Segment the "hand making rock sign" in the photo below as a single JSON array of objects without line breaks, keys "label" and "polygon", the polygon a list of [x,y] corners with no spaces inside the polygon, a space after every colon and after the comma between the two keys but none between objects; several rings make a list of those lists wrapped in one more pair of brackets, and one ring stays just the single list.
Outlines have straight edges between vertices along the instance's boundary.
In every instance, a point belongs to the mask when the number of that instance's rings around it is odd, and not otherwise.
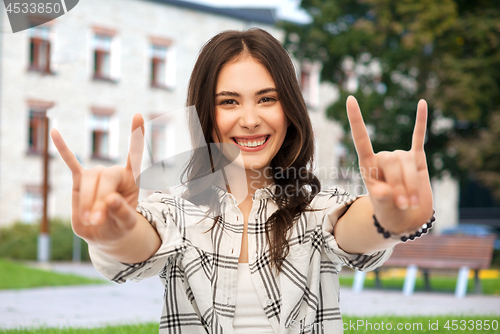
[{"label": "hand making rock sign", "polygon": [[[132,136],[126,167],[117,166],[107,167],[99,166],[88,170],[83,168],[73,153],[67,146],[59,132],[52,128],[51,133],[52,139],[62,158],[71,171],[73,180],[72,193],[72,225],[74,232],[98,250],[118,261],[129,263],[135,263],[144,261],[154,254],[160,245],[160,239],[156,231],[143,216],[136,212],[135,208],[138,202],[139,188],[136,184],[133,171],[139,169],[143,150],[143,138],[142,134]],[[132,123],[132,131],[141,128],[143,134],[144,121],[140,114],[135,114]]]},{"label": "hand making rock sign", "polygon": [[[394,234],[414,233],[433,216],[433,198],[424,149],[427,119],[427,103],[423,100],[419,100],[411,147],[409,151],[398,150],[391,152],[383,151],[374,154],[368,132],[362,118],[361,111],[355,98],[351,95],[347,100],[347,112],[355,147],[358,155],[360,171],[369,194],[367,197],[363,197],[354,202],[352,206],[362,210],[348,210],[335,227],[335,234],[340,246],[345,250],[353,253],[363,253],[387,248],[397,242],[392,239],[384,239],[373,225],[373,213],[384,230]],[[365,209],[371,206],[371,210]]]}]

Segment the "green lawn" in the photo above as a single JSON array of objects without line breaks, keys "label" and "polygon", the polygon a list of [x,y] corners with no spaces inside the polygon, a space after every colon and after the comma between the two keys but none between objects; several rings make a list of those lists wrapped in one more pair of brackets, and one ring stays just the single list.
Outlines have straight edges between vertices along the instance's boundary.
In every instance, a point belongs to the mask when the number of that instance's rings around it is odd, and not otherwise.
[{"label": "green lawn", "polygon": [[[455,290],[457,277],[430,275],[430,279],[431,291],[444,292],[449,292],[453,293]],[[481,279],[482,291],[484,294],[493,295],[500,295],[500,278],[490,278],[488,279]],[[381,281],[382,289],[393,289],[402,290],[404,278],[382,278]],[[353,282],[353,277],[345,276],[339,276],[340,286],[346,286],[351,287]],[[424,279],[421,277],[417,277],[415,285],[415,291],[425,291]],[[366,277],[364,285],[365,288],[375,288],[375,279]],[[468,279],[468,293],[475,293],[474,279]]]},{"label": "green lawn", "polygon": [[152,323],[150,324],[143,324],[123,326],[104,327],[100,328],[84,329],[74,328],[56,329],[52,328],[32,329],[6,330],[0,329],[0,333],[4,334],[22,334],[26,333],[45,334],[143,334],[158,333],[159,329],[158,323]]},{"label": "green lawn", "polygon": [[70,274],[63,274],[41,269],[31,268],[20,263],[15,262],[3,259],[0,259],[0,289],[19,289],[41,287],[92,284],[101,284],[106,282],[105,280],[88,278]]},{"label": "green lawn", "polygon": [[[379,317],[343,317],[345,333],[367,334],[372,333],[386,334],[393,333],[407,333],[430,334],[443,333],[466,334],[477,333],[500,334],[500,320],[498,316],[477,316],[473,317],[455,316],[451,315],[449,316],[428,317],[424,316],[402,317],[385,316]],[[0,333],[11,334],[31,333],[38,334],[148,334],[158,333],[158,324],[153,323],[149,324],[122,326],[87,329],[77,329],[73,328],[59,329],[32,329],[10,330],[0,330]],[[491,327],[487,330],[483,329],[488,326]]]}]

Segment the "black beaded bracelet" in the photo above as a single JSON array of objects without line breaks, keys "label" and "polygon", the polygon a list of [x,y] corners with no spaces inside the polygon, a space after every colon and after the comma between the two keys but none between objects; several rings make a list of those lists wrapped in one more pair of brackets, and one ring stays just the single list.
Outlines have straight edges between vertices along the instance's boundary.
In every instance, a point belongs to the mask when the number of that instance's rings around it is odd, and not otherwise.
[{"label": "black beaded bracelet", "polygon": [[374,214],[373,216],[374,220],[374,224],[377,229],[377,232],[381,234],[387,239],[391,237],[399,240],[403,242],[405,242],[409,240],[413,240],[428,232],[429,229],[431,229],[435,220],[435,212],[433,209],[433,214],[431,218],[424,224],[422,226],[416,233],[408,235],[394,235],[394,234],[390,232],[385,230],[379,223],[376,218]]}]

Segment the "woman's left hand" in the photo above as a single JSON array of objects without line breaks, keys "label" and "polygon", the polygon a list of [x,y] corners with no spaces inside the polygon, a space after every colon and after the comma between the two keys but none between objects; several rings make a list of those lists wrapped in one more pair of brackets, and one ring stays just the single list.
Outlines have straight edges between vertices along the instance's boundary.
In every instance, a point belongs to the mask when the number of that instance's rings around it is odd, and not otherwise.
[{"label": "woman's left hand", "polygon": [[424,99],[418,102],[416,121],[413,134],[412,145],[409,151],[398,150],[391,152],[383,151],[375,154],[356,99],[351,95],[347,100],[347,111],[355,147],[358,155],[360,171],[367,189],[378,221],[385,229],[393,233],[412,233],[419,229],[433,215],[433,200],[431,187],[424,148],[427,120],[427,105]]}]

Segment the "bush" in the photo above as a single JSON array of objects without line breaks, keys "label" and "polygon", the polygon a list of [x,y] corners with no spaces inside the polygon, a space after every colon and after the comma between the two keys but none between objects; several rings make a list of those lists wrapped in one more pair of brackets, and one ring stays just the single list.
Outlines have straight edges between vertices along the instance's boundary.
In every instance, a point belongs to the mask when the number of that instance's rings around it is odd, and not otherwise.
[{"label": "bush", "polygon": [[[0,257],[18,260],[37,260],[37,241],[40,228],[40,224],[27,224],[20,222],[16,222],[9,226],[0,228]],[[56,261],[71,261],[73,254],[73,241],[74,235],[69,221],[64,221],[60,219],[51,219],[50,224],[51,250],[51,260]],[[89,261],[88,248],[86,243],[83,239],[81,242],[81,255],[82,261]]]}]

